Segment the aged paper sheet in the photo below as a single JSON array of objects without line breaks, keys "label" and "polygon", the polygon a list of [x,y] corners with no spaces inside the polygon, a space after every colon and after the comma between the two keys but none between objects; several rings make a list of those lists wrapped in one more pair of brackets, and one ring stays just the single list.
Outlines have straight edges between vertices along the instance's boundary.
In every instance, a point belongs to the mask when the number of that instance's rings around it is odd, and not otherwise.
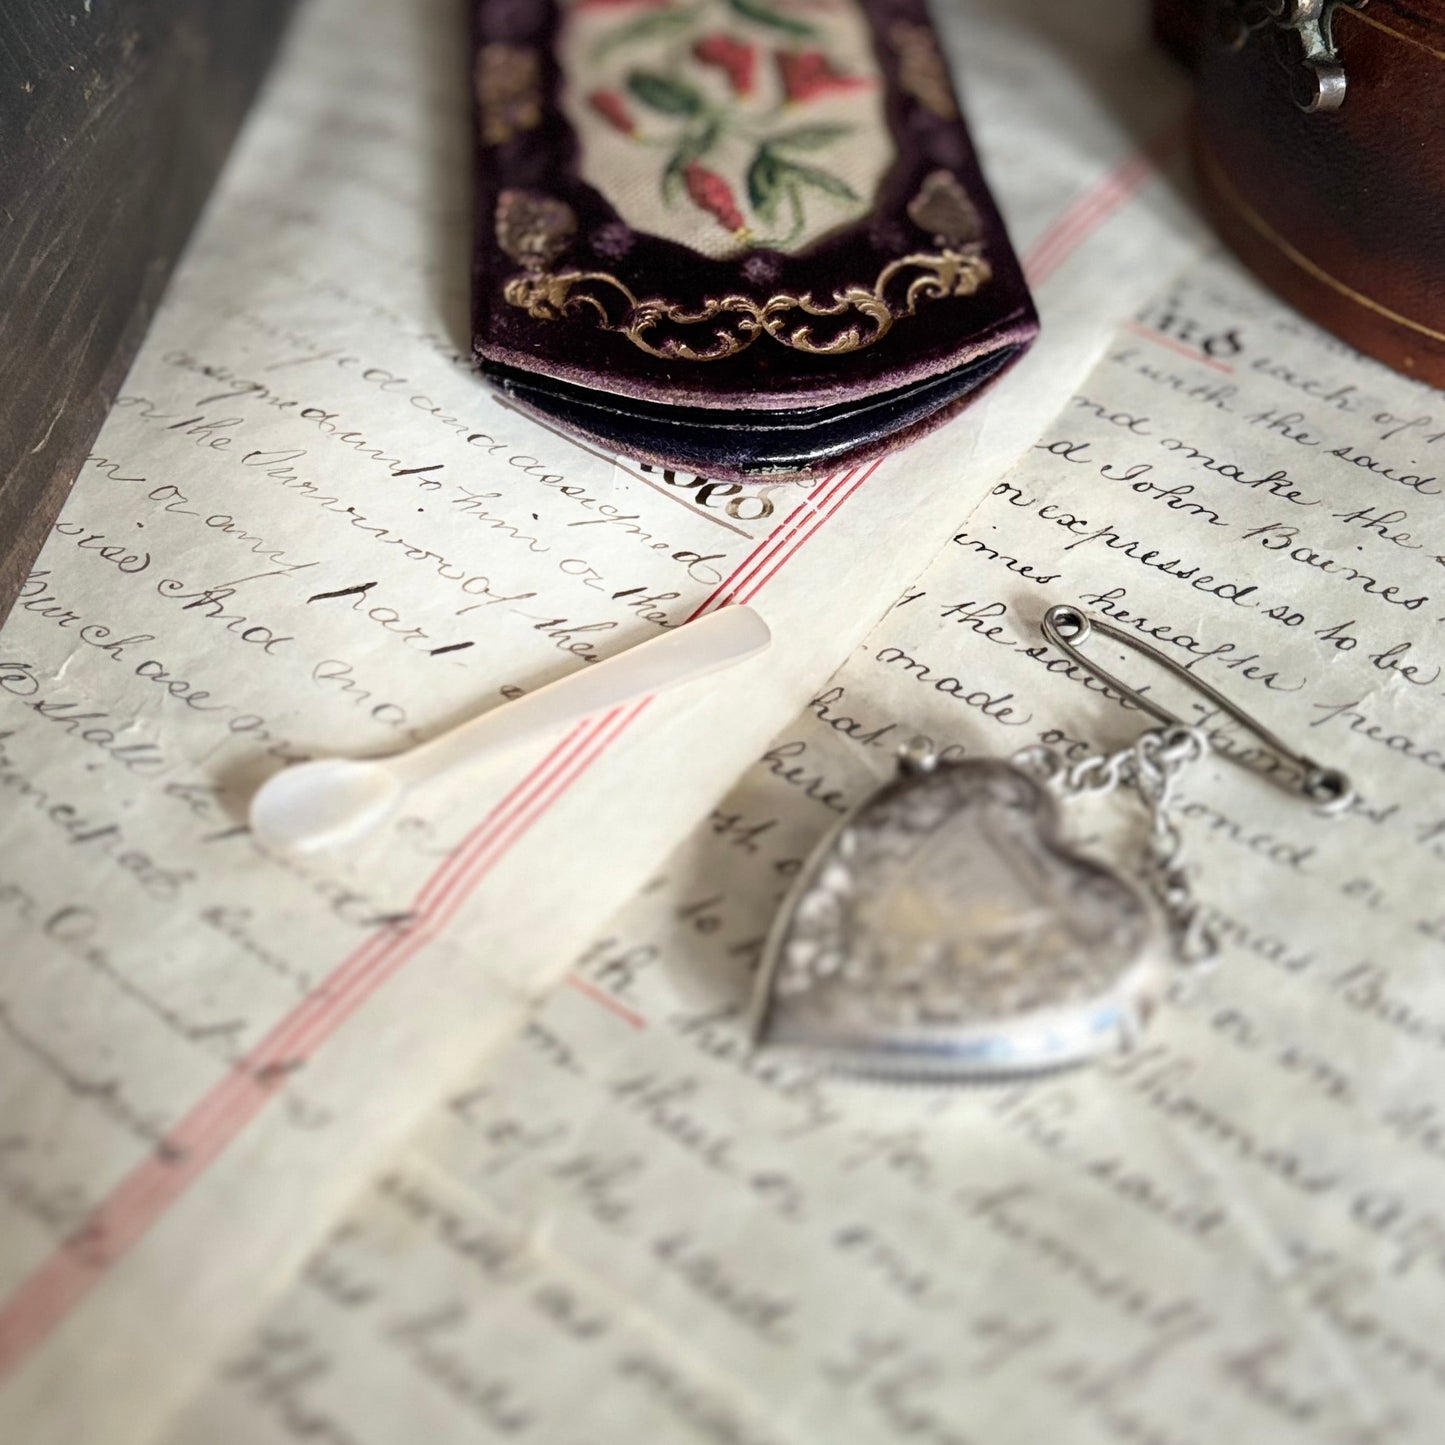
[{"label": "aged paper sheet", "polygon": [[[1445,554],[1445,412],[1438,396],[1353,355],[1262,294],[1229,263],[1195,268],[1122,329],[1076,395],[857,651],[604,935],[513,1043],[483,1063],[356,1201],[292,1289],[173,1428],[169,1445],[219,1441],[677,1440],[1206,1445],[1225,1440],[1385,1445],[1438,1440],[1445,1357],[1437,1330],[1445,1254],[1440,1056],[1445,1030],[1441,908]],[[953,756],[1003,756],[1040,741],[1071,754],[1128,743],[1146,720],[1040,640],[1039,615],[1070,598],[1127,627],[1357,783],[1359,798],[1346,817],[1325,820],[1270,778],[1269,757],[1130,652],[1102,644],[1100,659],[1205,726],[1219,753],[1184,779],[1177,815],[1224,961],[1207,980],[1172,1000],[1141,1047],[1097,1068],[1007,1088],[917,1091],[837,1081],[746,1047],[739,1019],[770,913],[801,858],[844,810],[890,770],[893,747],[921,732]],[[1075,826],[1084,847],[1108,821],[1098,812]]]},{"label": "aged paper sheet", "polygon": [[[1155,168],[1178,148],[1182,86],[1143,46],[1131,5],[1110,8],[1082,34],[1065,4],[965,6],[949,32],[999,190],[1045,307],[1051,337],[970,416],[906,455],[808,487],[738,489],[616,465],[508,412],[464,366],[468,148],[461,6],[315,0],[298,26],[119,402],[0,642],[0,1279],[0,1433],[32,1444],[144,1440],[289,1278],[346,1201],[465,1067],[518,1029],[530,1005],[848,653],[1078,382],[1118,319],[1199,248],[1198,224]],[[242,826],[248,792],[273,769],[308,754],[384,752],[713,607],[751,599],[775,627],[776,647],[729,681],[596,719],[452,787],[418,797],[394,828],[343,857],[307,865],[264,854]]]}]

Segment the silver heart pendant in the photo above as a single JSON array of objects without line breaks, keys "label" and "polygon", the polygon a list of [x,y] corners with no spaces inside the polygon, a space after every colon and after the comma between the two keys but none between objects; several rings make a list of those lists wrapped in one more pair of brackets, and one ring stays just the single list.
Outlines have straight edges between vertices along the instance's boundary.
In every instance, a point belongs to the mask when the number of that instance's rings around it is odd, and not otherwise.
[{"label": "silver heart pendant", "polygon": [[1059,838],[1059,806],[1043,785],[1013,763],[979,759],[938,766],[928,757],[905,762],[896,776],[849,814],[811,856],[773,927],[757,982],[752,1025],[756,1041],[803,1051],[844,1072],[902,1079],[970,1079],[1004,1077],[1071,1065],[1133,1042],[1168,978],[1169,948],[1157,909],[1145,892],[1110,868],[1070,850]]}]

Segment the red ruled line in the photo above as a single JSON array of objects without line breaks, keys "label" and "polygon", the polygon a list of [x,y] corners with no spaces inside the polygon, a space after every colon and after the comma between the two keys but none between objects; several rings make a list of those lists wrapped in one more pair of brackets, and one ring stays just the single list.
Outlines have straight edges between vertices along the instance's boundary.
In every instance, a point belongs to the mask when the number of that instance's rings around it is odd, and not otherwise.
[{"label": "red ruled line", "polygon": [[577,974],[571,974],[566,981],[568,985],[624,1020],[637,1030],[646,1028],[646,1020],[642,1015],[624,1005],[609,993]]},{"label": "red ruled line", "polygon": [[1230,375],[1234,374],[1234,366],[1208,356],[1189,346],[1155,330],[1133,321],[1126,323],[1127,329],[1141,337],[1190,359]]},{"label": "red ruled line", "polygon": [[750,601],[777,573],[863,484],[874,472],[881,463],[876,462],[858,472],[845,474],[839,483],[825,500],[817,504],[817,511],[812,514],[805,529],[795,535],[787,552],[775,558],[765,559],[762,565],[766,570],[754,570],[726,600],[742,603]]},{"label": "red ruled line", "polygon": [[[418,893],[415,909],[428,894],[434,899],[430,910],[401,931],[372,938],[344,961],[168,1133],[164,1155],[150,1154],[120,1182],[78,1233],[22,1283],[0,1311],[0,1378],[14,1368],[65,1316],[265,1106],[284,1077],[350,1017],[372,993],[443,929],[464,900],[454,889],[461,878],[472,888],[572,782],[595,761],[644,704],[640,703],[579,725],[568,734],[492,811]],[[438,878],[450,875],[445,892],[434,892]]]},{"label": "red ruled line", "polygon": [[[374,936],[346,958],[175,1125],[163,1144],[121,1180],[80,1229],[28,1276],[0,1307],[0,1380],[15,1370],[85,1298],[111,1266],[128,1252],[268,1103],[285,1077],[301,1065],[426,944],[440,935],[481,881],[647,708],[649,698],[576,725],[489,812],[417,891],[405,925]],[[818,531],[875,470],[874,466],[828,478],[723,580],[692,616],[753,597]],[[606,1004],[640,1028],[645,1022],[609,997]]]},{"label": "red ruled line", "polygon": [[1039,286],[1116,211],[1133,197],[1181,147],[1187,133],[1186,117],[1180,116],[1140,151],[1123,163],[1066,209],[1038,238],[1023,259],[1023,267],[1030,285]]},{"label": "red ruled line", "polygon": [[691,616],[695,617],[735,600],[738,587],[773,557],[790,555],[790,544],[811,516],[815,516],[823,501],[853,474],[848,472],[825,478],[816,485],[811,495],[797,504],[762,544],[746,557],[732,573],[720,583]]}]

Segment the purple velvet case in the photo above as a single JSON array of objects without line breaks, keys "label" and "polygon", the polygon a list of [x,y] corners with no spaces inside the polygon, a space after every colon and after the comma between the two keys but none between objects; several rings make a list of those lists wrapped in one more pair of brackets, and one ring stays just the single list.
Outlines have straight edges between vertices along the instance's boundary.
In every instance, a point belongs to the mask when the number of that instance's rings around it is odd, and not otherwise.
[{"label": "purple velvet case", "polygon": [[623,455],[730,479],[814,474],[871,458],[940,422],[1030,343],[1038,324],[1017,261],[981,175],[922,0],[478,0],[475,54],[479,175],[474,272],[474,345],[484,370],[525,409]]}]

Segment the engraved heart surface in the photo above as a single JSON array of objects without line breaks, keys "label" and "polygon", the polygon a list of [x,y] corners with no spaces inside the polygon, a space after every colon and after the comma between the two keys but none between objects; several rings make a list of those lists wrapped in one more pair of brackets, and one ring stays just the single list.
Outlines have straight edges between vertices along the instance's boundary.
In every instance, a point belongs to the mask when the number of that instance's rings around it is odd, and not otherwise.
[{"label": "engraved heart surface", "polygon": [[773,928],[759,976],[752,1023],[758,1042],[808,1051],[842,1071],[895,1078],[1003,1077],[1076,1063],[1132,1040],[1162,988],[1166,952],[1156,911],[1143,892],[1113,870],[1068,848],[1059,840],[1057,807],[1051,794],[1027,772],[1004,761],[968,760],[901,774],[854,809],[812,855]]}]

